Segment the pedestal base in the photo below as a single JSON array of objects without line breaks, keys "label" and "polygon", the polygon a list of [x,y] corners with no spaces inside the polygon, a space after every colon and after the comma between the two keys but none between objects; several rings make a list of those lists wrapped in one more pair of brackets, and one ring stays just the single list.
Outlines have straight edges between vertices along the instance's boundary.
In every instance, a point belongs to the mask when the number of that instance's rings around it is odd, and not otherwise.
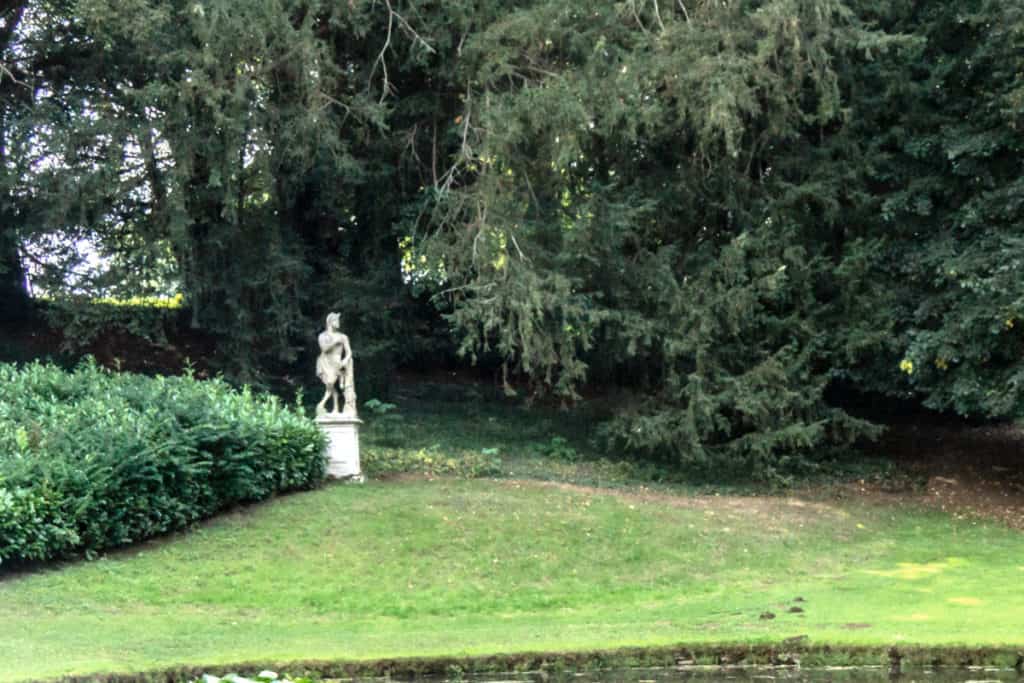
[{"label": "pedestal base", "polygon": [[362,421],[355,417],[345,416],[340,413],[327,413],[316,417],[316,422],[328,437],[328,456],[327,477],[334,479],[342,479],[360,483],[365,480],[361,470],[358,430]]}]

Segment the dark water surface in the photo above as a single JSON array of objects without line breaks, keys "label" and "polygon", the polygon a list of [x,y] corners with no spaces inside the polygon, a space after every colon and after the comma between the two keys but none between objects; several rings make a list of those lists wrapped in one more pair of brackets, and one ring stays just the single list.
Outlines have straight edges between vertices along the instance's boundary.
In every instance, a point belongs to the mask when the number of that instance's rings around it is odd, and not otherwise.
[{"label": "dark water surface", "polygon": [[536,673],[481,676],[466,676],[460,680],[469,683],[717,683],[722,682],[745,683],[910,683],[1024,683],[1024,677],[1013,668],[977,667],[910,668],[897,675],[890,674],[888,667],[767,668],[753,667],[697,667],[684,668],[626,669],[555,675]]}]

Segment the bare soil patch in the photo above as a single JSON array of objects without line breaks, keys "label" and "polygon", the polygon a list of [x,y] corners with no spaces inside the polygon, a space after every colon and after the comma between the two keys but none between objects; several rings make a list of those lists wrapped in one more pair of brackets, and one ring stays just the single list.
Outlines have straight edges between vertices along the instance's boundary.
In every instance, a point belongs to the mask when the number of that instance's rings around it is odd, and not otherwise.
[{"label": "bare soil patch", "polygon": [[991,519],[1024,532],[1024,429],[1012,424],[977,427],[920,422],[892,426],[884,439],[874,448],[897,463],[902,473],[898,482],[860,480],[836,487],[800,489],[787,496],[682,495],[636,487],[625,489],[607,489],[555,482],[508,480],[507,485],[548,487],[588,494],[612,495],[629,502],[654,503],[672,507],[700,510],[713,514],[754,516],[765,521],[772,528],[844,516],[842,509],[829,503],[831,498],[853,498],[893,506],[920,506],[933,507],[957,516]]},{"label": "bare soil patch", "polygon": [[793,496],[681,495],[652,490],[642,486],[625,489],[602,488],[559,482],[528,480],[506,480],[505,485],[517,487],[527,486],[555,489],[589,495],[610,495],[630,503],[653,503],[669,507],[703,511],[707,515],[721,515],[727,518],[740,517],[747,519],[755,517],[763,521],[768,529],[786,528],[807,523],[846,517],[847,513],[838,507],[825,502]]},{"label": "bare soil patch", "polygon": [[908,474],[907,481],[918,483],[895,491],[885,482],[856,482],[845,487],[847,492],[889,504],[916,504],[934,507],[958,516],[975,516],[999,521],[1013,528],[1024,530],[1024,429],[1012,424],[985,426],[944,425],[925,422],[892,426],[879,446],[883,454],[893,459]]}]

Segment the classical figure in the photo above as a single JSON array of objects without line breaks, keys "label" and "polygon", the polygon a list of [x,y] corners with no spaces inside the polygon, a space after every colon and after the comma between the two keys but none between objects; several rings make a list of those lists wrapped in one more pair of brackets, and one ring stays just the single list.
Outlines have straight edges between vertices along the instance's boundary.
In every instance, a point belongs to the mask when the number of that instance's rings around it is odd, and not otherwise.
[{"label": "classical figure", "polygon": [[357,416],[353,360],[348,337],[340,331],[340,314],[331,312],[326,318],[326,330],[319,335],[318,341],[321,352],[317,360],[316,369],[317,375],[325,385],[325,395],[317,407],[317,415],[327,414],[326,406],[328,399],[333,399],[333,414],[339,413],[339,384],[344,394],[344,406],[341,415],[353,418]]}]

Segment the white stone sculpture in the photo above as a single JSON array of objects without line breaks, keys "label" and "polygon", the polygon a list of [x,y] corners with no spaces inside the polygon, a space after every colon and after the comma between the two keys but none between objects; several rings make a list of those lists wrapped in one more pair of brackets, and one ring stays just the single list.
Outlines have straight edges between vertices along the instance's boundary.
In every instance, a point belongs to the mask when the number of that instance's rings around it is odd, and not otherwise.
[{"label": "white stone sculpture", "polygon": [[317,360],[316,371],[318,376],[325,385],[325,395],[317,407],[317,415],[326,414],[326,404],[330,398],[333,402],[333,413],[339,413],[339,397],[338,384],[342,387],[344,398],[344,407],[341,414],[348,417],[357,417],[356,396],[354,385],[354,365],[348,337],[340,331],[340,314],[331,312],[326,318],[326,330],[319,335],[318,341],[321,352]]},{"label": "white stone sculpture", "polygon": [[[317,375],[325,385],[325,395],[317,407],[316,421],[328,436],[328,462],[327,473],[329,477],[360,482],[364,480],[361,470],[359,447],[358,428],[361,421],[357,415],[353,356],[348,337],[340,332],[340,314],[332,313],[327,316],[326,330],[319,335],[318,341],[321,352],[316,363]],[[344,398],[343,410],[339,411],[339,384]],[[333,400],[333,411],[327,412],[327,400]]]}]

